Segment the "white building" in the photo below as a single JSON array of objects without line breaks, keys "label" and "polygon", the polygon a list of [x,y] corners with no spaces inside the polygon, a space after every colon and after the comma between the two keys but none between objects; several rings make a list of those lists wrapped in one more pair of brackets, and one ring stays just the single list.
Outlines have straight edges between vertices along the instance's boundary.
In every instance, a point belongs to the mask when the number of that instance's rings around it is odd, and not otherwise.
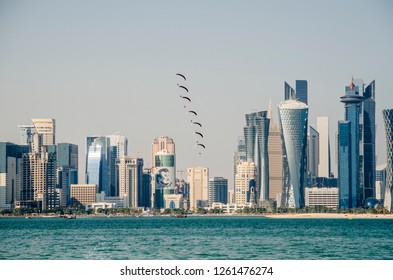
[{"label": "white building", "polygon": [[257,181],[258,183],[257,176],[257,168],[253,162],[240,162],[237,167],[237,172],[235,180],[235,204],[243,205],[249,202],[256,203],[256,191],[258,190]]},{"label": "white building", "polygon": [[339,205],[339,188],[337,187],[315,187],[311,188],[306,188],[305,191],[305,205],[309,207],[324,206],[328,208],[337,209],[338,209]]},{"label": "white building", "polygon": [[329,127],[329,121],[328,117],[317,117],[317,130],[319,134],[319,158],[318,173],[318,177],[330,177],[331,172],[330,151]]},{"label": "white building", "polygon": [[209,175],[209,169],[201,166],[199,167],[191,168],[187,168],[187,181],[190,187],[190,209],[194,210],[199,206],[203,207],[208,205],[208,197]]},{"label": "white building", "polygon": [[55,138],[55,119],[32,119],[33,126],[35,127],[35,132],[41,135],[42,135],[42,145],[45,146],[49,145],[53,145],[56,143]]},{"label": "white building", "polygon": [[119,194],[120,198],[125,199],[126,203],[126,207],[139,207],[139,199],[141,195],[143,180],[143,159],[126,156],[122,156],[117,162],[117,167],[119,179]]}]

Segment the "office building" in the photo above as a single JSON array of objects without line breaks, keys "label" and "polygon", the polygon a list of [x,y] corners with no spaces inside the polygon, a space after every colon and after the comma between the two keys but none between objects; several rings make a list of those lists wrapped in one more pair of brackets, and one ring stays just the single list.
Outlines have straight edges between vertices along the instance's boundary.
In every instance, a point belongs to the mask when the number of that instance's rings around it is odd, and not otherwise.
[{"label": "office building", "polygon": [[108,159],[109,167],[109,185],[108,196],[119,196],[119,183],[118,179],[120,175],[116,173],[117,161],[123,156],[128,156],[128,138],[123,135],[119,135],[115,134],[106,136],[109,140],[109,155]]},{"label": "office building", "polygon": [[300,102],[305,103],[307,106],[308,104],[308,84],[307,80],[296,80],[296,99]]},{"label": "office building", "polygon": [[296,99],[295,90],[286,82],[284,82],[284,100],[289,100]]},{"label": "office building", "polygon": [[362,133],[362,152],[363,156],[362,161],[363,179],[362,177],[363,185],[363,202],[368,198],[375,197],[375,181],[376,159],[376,154],[375,150],[376,146],[376,136],[375,113],[376,104],[375,99],[375,79],[365,88],[363,96],[362,109],[363,124]]},{"label": "office building", "polygon": [[277,201],[277,194],[281,194],[283,190],[283,159],[282,155],[281,132],[279,127],[273,120],[271,102],[270,102],[268,114],[268,118],[270,119],[269,131],[268,142],[269,170],[269,200],[273,201]]},{"label": "office building", "polygon": [[393,207],[393,109],[387,109],[382,111],[384,122],[385,127],[386,145],[386,151],[387,153],[386,158],[387,162],[386,169],[386,183],[385,188],[384,207],[391,211]]},{"label": "office building", "polygon": [[209,206],[211,207],[213,203],[218,202],[224,203],[224,204],[228,203],[228,180],[222,177],[215,177],[209,179],[209,187],[208,192]]},{"label": "office building", "polygon": [[96,196],[98,192],[98,186],[95,184],[72,184],[71,187],[71,205],[74,207],[86,207],[86,205],[91,204],[96,202]]},{"label": "office building", "polygon": [[234,158],[233,163],[234,163],[233,167],[234,181],[235,183],[235,179],[237,170],[237,166],[240,162],[245,161],[247,161],[246,152],[246,146],[244,141],[244,137],[239,137],[238,139],[238,143],[236,152],[234,154]]},{"label": "office building", "polygon": [[328,117],[317,117],[317,130],[319,137],[319,156],[318,171],[317,176],[322,177],[331,177],[331,164],[330,149],[329,126],[329,121]]},{"label": "office building", "polygon": [[191,168],[187,168],[187,181],[190,187],[190,209],[195,210],[199,207],[208,207],[208,196],[209,174],[209,169],[201,166],[199,167]]},{"label": "office building", "polygon": [[161,151],[165,150],[169,153],[175,154],[175,144],[172,138],[171,138],[167,136],[161,136],[156,138],[155,138],[152,145],[152,156],[151,165],[154,166],[155,161],[155,157],[156,153]]},{"label": "office building", "polygon": [[319,148],[320,140],[318,131],[314,128],[315,127],[310,126],[308,140],[308,168],[309,176],[314,177],[318,177],[319,156]]},{"label": "office building", "polygon": [[306,156],[307,150],[307,139],[308,117],[308,106],[301,102],[294,100],[287,100],[282,102],[278,105],[283,148],[283,163],[284,187],[282,196],[283,202],[283,207],[296,208],[304,207],[304,188],[306,184],[307,162]]},{"label": "office building", "polygon": [[[346,92],[344,96],[342,96],[340,101],[345,104],[345,121],[350,123],[345,123],[339,122],[339,163],[340,191],[340,208],[352,208],[361,207],[363,198],[362,170],[360,150],[361,144],[361,126],[360,121],[361,109],[361,105],[363,98],[359,93],[359,86],[356,86],[353,81],[346,88]],[[347,140],[340,134],[341,130],[348,137]],[[345,149],[346,145],[349,149],[348,151]],[[349,160],[348,164],[344,163]],[[349,131],[345,130],[349,128]]]},{"label": "office building", "polygon": [[32,119],[32,123],[35,129],[35,133],[42,135],[42,145],[45,146],[50,145],[54,145],[56,144],[55,137],[55,127],[56,129],[55,123],[55,119]]},{"label": "office building", "polygon": [[176,173],[175,154],[169,152],[165,150],[161,150],[155,154],[155,159],[154,166],[152,169],[152,207],[159,209],[165,207],[164,194],[174,194],[175,190],[176,178]]},{"label": "office building", "polygon": [[321,206],[334,209],[338,209],[339,205],[339,191],[338,187],[314,187],[310,188],[306,188],[305,191],[305,205],[308,207],[316,207]]},{"label": "office building", "polygon": [[375,198],[379,200],[382,204],[384,203],[384,199],[386,182],[386,169],[387,165],[385,164],[377,166],[376,171],[376,194]]},{"label": "office building", "polygon": [[87,136],[86,155],[86,184],[96,184],[99,192],[104,191],[106,195],[110,194],[109,186],[110,176],[110,141],[108,137],[102,136]]},{"label": "office building", "polygon": [[20,128],[20,145],[26,145],[31,146],[33,139],[33,135],[36,131],[34,125],[30,124],[28,125],[21,125],[17,126]]},{"label": "office building", "polygon": [[126,203],[126,207],[140,207],[142,203],[143,199],[143,159],[123,155],[117,161],[117,166],[119,177],[119,194],[120,198],[125,198]]},{"label": "office building", "polygon": [[151,200],[152,186],[151,182],[152,178],[151,173],[151,169],[149,168],[144,168],[143,172],[142,185],[142,191],[141,196],[142,194],[142,198],[140,202],[140,207],[151,208]]},{"label": "office building", "polygon": [[238,165],[235,183],[234,196],[235,204],[244,205],[250,203],[255,206],[257,202],[258,174],[256,165],[252,162],[240,162]]},{"label": "office building", "polygon": [[244,134],[246,150],[246,157],[248,162],[254,162],[257,168],[257,189],[255,190],[257,194],[257,202],[269,201],[269,166],[268,143],[269,130],[270,120],[267,116],[267,110],[253,113],[246,114],[246,125],[244,128]]}]

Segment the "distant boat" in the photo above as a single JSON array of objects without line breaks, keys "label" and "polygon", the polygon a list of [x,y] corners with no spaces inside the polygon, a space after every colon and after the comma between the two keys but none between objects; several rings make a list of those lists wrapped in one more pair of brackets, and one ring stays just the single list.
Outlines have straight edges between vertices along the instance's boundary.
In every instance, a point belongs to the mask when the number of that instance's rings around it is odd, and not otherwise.
[{"label": "distant boat", "polygon": [[178,218],[187,218],[187,215],[185,214],[176,214],[178,215],[174,215],[171,217]]}]

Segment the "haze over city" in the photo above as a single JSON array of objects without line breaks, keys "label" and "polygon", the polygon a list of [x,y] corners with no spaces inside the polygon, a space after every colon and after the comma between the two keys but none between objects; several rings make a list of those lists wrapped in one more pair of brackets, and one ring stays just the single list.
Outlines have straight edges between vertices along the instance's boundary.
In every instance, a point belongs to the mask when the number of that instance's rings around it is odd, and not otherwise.
[{"label": "haze over city", "polygon": [[[366,84],[376,79],[377,165],[385,162],[385,140],[381,110],[393,106],[391,91],[393,35],[393,4],[389,1],[331,1],[327,2],[293,1],[266,2],[260,1],[172,1],[168,2],[156,1],[141,2],[133,1],[65,1],[0,1],[0,91],[3,105],[0,114],[0,141],[19,143],[18,125],[30,123],[31,118],[56,118],[56,141],[79,144],[80,182],[84,180],[85,141],[87,135],[106,135],[119,132],[129,138],[129,153],[144,158],[146,166],[150,166],[151,144],[157,136],[170,136],[175,141],[177,170],[202,165],[210,168],[210,177],[222,176],[232,181],[233,157],[238,137],[243,134],[246,113],[268,109],[270,98],[274,109],[273,119],[278,122],[277,104],[284,99],[284,80],[293,86],[297,79],[308,80],[309,125],[314,125],[316,116],[328,116],[330,120],[330,134],[332,153],[334,163],[334,135],[337,129],[337,121],[344,119],[344,105],[339,102],[352,78],[362,78]],[[203,124],[204,142],[208,148],[200,157],[195,149],[195,135],[180,98],[178,72],[186,75],[193,109],[198,112],[198,120]]]}]

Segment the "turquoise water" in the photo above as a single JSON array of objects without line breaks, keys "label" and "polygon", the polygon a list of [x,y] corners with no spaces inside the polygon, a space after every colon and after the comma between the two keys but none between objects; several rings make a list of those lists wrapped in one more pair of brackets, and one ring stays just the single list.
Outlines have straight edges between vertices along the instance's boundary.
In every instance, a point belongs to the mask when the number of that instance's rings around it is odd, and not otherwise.
[{"label": "turquoise water", "polygon": [[189,217],[185,219],[176,219],[168,217],[122,218],[83,218],[74,220],[52,219],[34,219],[10,218],[0,219],[0,259],[57,259],[62,260],[77,259],[245,259],[393,259],[393,220],[362,219],[268,219],[260,217]]}]

